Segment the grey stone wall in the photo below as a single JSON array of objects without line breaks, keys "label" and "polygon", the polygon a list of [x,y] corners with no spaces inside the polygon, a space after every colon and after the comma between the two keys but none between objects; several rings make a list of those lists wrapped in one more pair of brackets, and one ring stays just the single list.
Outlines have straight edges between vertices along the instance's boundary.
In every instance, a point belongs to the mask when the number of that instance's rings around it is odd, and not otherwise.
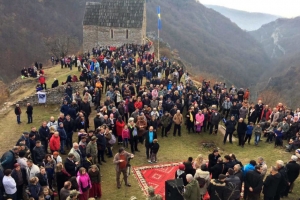
[{"label": "grey stone wall", "polygon": [[[118,47],[124,44],[129,43],[139,44],[143,44],[143,38],[146,34],[146,27],[140,28],[132,28],[128,29],[124,28],[100,27],[92,26],[84,26],[83,29],[83,51],[86,52],[91,51],[92,48],[98,46],[114,46]],[[111,29],[114,31],[113,38],[111,38]],[[128,40],[126,37],[126,30],[128,30]]]},{"label": "grey stone wall", "polygon": [[[67,85],[61,85],[57,87],[52,89],[52,88],[46,91],[46,103],[47,105],[56,104],[62,104],[62,100],[65,95],[65,90]],[[26,106],[27,103],[32,103],[30,104],[35,105],[39,104],[38,101],[38,96],[37,94],[33,94],[33,95],[26,97],[23,99],[15,103],[20,104],[20,106]],[[73,89],[73,93],[75,93],[77,91],[81,92],[83,88],[84,84],[84,82],[77,82],[73,83],[70,83]]]},{"label": "grey stone wall", "polygon": [[25,79],[19,79],[9,85],[8,88],[10,94],[14,92],[20,88],[22,85],[24,88],[24,85],[35,83],[38,84],[38,79],[36,78],[29,78]]}]

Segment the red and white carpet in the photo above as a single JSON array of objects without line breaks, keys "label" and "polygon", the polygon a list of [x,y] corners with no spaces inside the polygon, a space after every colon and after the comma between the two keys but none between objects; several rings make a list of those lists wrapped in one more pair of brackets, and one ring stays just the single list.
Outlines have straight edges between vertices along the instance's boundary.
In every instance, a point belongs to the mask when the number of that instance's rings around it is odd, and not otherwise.
[{"label": "red and white carpet", "polygon": [[137,167],[133,167],[133,171],[137,180],[138,180],[140,186],[145,195],[149,194],[148,193],[148,187],[152,186],[155,190],[155,193],[163,196],[163,199],[165,199],[165,181],[174,179],[175,177],[175,173],[178,168],[179,162],[178,163],[162,164],[154,164],[147,166]]}]

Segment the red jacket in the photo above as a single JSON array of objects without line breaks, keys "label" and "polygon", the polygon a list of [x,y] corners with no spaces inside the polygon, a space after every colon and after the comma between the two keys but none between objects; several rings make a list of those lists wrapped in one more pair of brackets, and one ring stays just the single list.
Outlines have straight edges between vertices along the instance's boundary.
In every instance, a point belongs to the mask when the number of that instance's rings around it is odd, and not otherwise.
[{"label": "red jacket", "polygon": [[59,135],[58,137],[55,137],[54,135],[50,138],[49,147],[50,145],[50,150],[53,151],[59,151],[60,149],[60,139]]},{"label": "red jacket", "polygon": [[141,110],[143,107],[143,103],[140,101],[136,101],[134,104],[135,109],[137,109]]},{"label": "red jacket", "polygon": [[39,82],[40,84],[44,84],[45,82],[46,81],[44,76],[40,76],[39,78]]},{"label": "red jacket", "polygon": [[[271,109],[268,109],[267,113],[266,111],[266,120],[267,122],[270,118],[271,113],[272,113]],[[264,114],[265,109],[263,109],[261,116],[261,120]]]},{"label": "red jacket", "polygon": [[118,136],[122,136],[122,132],[125,125],[125,122],[124,121],[120,122],[117,120],[116,123],[116,132]]}]

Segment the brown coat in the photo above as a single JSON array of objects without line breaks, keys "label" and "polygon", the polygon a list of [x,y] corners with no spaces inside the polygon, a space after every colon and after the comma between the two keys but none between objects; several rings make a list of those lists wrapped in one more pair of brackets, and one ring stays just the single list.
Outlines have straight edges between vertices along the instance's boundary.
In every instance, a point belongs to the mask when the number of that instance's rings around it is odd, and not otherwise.
[{"label": "brown coat", "polygon": [[182,114],[178,113],[176,113],[173,118],[174,123],[178,125],[182,124],[183,120],[183,118]]},{"label": "brown coat", "polygon": [[138,119],[137,123],[136,121],[136,125],[138,132],[138,136],[143,136],[146,130],[147,126],[147,122],[143,116],[139,116]]},{"label": "brown coat", "polygon": [[[115,168],[118,173],[119,170],[119,165],[120,161],[119,163],[120,157],[119,153],[117,153],[114,157],[113,163],[117,166]],[[127,163],[128,161],[128,160],[131,156],[131,154],[125,151],[124,154],[127,159]]]}]

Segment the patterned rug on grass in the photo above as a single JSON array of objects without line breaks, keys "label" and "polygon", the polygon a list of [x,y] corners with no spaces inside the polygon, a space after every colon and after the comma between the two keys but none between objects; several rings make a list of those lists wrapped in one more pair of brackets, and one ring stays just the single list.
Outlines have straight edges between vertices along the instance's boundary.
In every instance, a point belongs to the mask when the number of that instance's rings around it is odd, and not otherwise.
[{"label": "patterned rug on grass", "polygon": [[172,163],[168,164],[156,164],[147,166],[137,167],[133,167],[133,171],[138,181],[140,186],[146,196],[148,193],[148,187],[152,186],[155,190],[155,193],[163,196],[163,199],[165,199],[165,181],[174,179],[175,177],[175,173],[178,168],[179,163]]}]

